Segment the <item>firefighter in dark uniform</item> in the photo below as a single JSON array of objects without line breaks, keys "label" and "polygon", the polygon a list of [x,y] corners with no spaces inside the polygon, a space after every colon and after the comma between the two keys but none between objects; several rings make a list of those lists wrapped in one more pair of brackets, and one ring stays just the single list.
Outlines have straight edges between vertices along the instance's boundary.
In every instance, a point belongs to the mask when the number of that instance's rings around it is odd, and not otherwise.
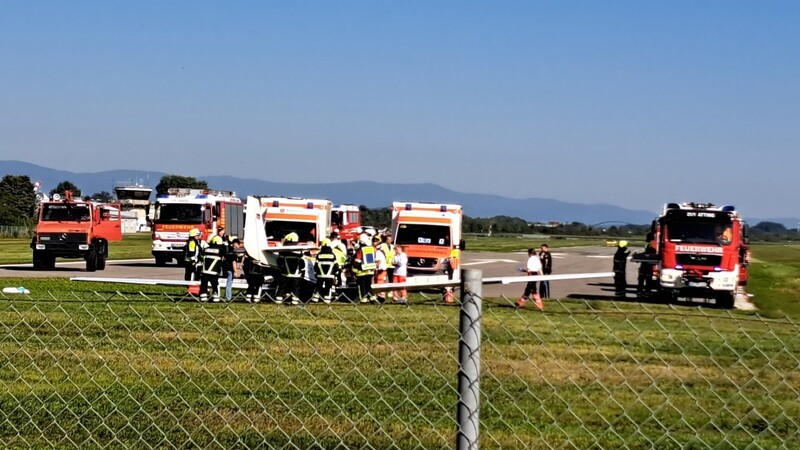
[{"label": "firefighter in dark uniform", "polygon": [[316,284],[315,291],[312,297],[312,301],[317,302],[321,298],[325,304],[331,303],[333,296],[333,289],[335,281],[339,276],[340,268],[337,260],[337,256],[331,247],[331,243],[329,239],[322,239],[321,246],[319,253],[315,256],[314,271],[316,279]]},{"label": "firefighter in dark uniform", "polygon": [[210,283],[212,292],[212,300],[219,303],[220,299],[218,292],[219,278],[222,274],[223,259],[226,257],[226,247],[219,236],[214,236],[203,250],[203,253],[200,292],[200,301],[208,301],[208,288]]},{"label": "firefighter in dark uniform", "polygon": [[362,233],[359,238],[359,246],[354,255],[352,261],[352,271],[355,276],[358,289],[359,303],[375,303],[377,299],[372,290],[372,282],[376,268],[375,255],[375,248],[371,246],[371,239],[366,233]]},{"label": "firefighter in dark uniform", "polygon": [[[540,247],[540,251],[539,256],[542,266],[542,271],[543,275],[552,275],[552,255],[549,251],[549,248],[547,244],[542,244]],[[544,280],[539,282],[539,293],[541,298],[550,298],[549,282],[548,280]]]},{"label": "firefighter in dark uniform", "polygon": [[246,300],[248,303],[253,302],[257,303],[260,302],[260,295],[259,290],[262,286],[264,282],[264,267],[258,264],[253,258],[248,255],[245,255],[243,265],[243,270],[248,286],[246,292]]},{"label": "firefighter in dark uniform", "polygon": [[202,253],[201,234],[198,228],[192,228],[189,233],[189,237],[184,247],[183,255],[185,272],[184,281],[195,281],[199,279],[202,264],[201,251]]},{"label": "firefighter in dark uniform", "polygon": [[[300,279],[302,278],[305,267],[305,262],[300,251],[285,251],[279,253],[278,260],[278,264],[281,274],[281,279],[278,293],[275,300],[277,304],[282,304],[286,301],[293,305],[300,304],[299,295]],[[297,233],[291,232],[285,236],[282,241],[282,245],[297,245],[299,238]]]},{"label": "firefighter in dark uniform", "polygon": [[627,241],[623,240],[618,243],[617,250],[613,257],[613,267],[615,291],[617,297],[624,298],[627,286],[626,279],[626,266],[629,253],[627,246],[628,245]]},{"label": "firefighter in dark uniform", "polygon": [[643,253],[640,255],[643,259],[639,266],[637,288],[637,295],[641,297],[649,296],[653,287],[653,269],[654,265],[651,261],[656,252],[652,245],[653,233],[648,233],[646,237],[646,243]]}]

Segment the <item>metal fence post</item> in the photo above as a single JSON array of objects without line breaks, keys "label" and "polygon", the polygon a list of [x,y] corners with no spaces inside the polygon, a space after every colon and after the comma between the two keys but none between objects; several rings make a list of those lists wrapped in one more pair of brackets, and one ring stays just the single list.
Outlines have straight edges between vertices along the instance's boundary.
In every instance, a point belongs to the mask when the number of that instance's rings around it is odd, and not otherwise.
[{"label": "metal fence post", "polygon": [[459,356],[458,387],[459,398],[458,402],[457,421],[458,427],[456,441],[456,448],[460,450],[478,450],[479,422],[480,376],[481,309],[482,295],[482,270],[461,270],[461,294]]}]

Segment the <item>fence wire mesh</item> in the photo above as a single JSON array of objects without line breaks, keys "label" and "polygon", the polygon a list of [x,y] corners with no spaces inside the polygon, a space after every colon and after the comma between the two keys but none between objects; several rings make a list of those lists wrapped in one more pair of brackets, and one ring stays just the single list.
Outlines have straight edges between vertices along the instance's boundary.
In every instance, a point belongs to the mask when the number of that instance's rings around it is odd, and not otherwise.
[{"label": "fence wire mesh", "polygon": [[[344,298],[332,304],[276,305],[270,302],[198,303],[176,290],[141,292],[79,290],[1,296],[0,443],[3,447],[276,448],[453,448],[457,429],[459,304],[444,304],[438,295],[414,295],[408,305],[359,305]],[[723,311],[607,302],[546,301],[545,311],[515,307],[511,298],[483,299],[481,345],[480,444],[486,448],[796,448],[800,438],[800,325],[788,320],[770,320]]]}]

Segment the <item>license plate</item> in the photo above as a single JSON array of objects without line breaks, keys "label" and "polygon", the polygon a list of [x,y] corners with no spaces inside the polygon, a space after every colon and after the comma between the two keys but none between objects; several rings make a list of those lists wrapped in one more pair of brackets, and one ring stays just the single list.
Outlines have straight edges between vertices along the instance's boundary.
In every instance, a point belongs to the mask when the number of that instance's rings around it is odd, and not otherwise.
[{"label": "license plate", "polygon": [[703,282],[689,282],[688,285],[690,287],[707,287],[708,285],[707,283]]}]

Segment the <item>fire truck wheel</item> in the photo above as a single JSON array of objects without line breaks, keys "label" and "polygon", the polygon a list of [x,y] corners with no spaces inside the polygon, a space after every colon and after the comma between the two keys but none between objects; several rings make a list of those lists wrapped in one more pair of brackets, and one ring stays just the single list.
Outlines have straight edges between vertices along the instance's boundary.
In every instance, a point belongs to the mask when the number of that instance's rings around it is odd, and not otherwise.
[{"label": "fire truck wheel", "polygon": [[93,272],[97,270],[97,255],[96,250],[92,249],[86,255],[86,272]]},{"label": "fire truck wheel", "polygon": [[56,257],[52,254],[46,254],[43,259],[44,259],[45,268],[51,270],[55,268],[55,263]]},{"label": "fire truck wheel", "polygon": [[97,270],[104,270],[106,266],[106,258],[104,254],[100,252],[97,256],[97,260],[96,267],[97,265]]},{"label": "fire truck wheel", "polygon": [[735,298],[734,294],[730,292],[724,292],[716,294],[716,305],[721,308],[728,309],[734,309]]},{"label": "fire truck wheel", "polygon": [[44,258],[45,254],[44,256],[41,252],[34,250],[33,255],[33,266],[34,270],[42,270],[46,269],[46,264]]}]

